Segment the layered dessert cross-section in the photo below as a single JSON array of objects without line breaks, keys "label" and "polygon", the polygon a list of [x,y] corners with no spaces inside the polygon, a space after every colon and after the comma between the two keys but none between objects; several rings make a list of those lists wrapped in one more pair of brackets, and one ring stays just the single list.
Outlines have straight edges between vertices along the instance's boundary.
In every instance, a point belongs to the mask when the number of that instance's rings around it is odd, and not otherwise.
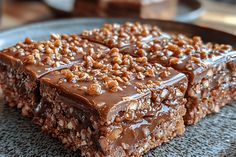
[{"label": "layered dessert cross-section", "polygon": [[68,146],[74,149],[80,149],[83,156],[139,156],[151,149],[169,140],[178,135],[182,135],[184,131],[184,124],[183,117],[186,111],[185,106],[186,100],[184,97],[187,86],[187,79],[185,75],[178,72],[171,68],[166,68],[156,63],[149,63],[146,57],[133,57],[128,54],[121,54],[117,48],[113,48],[101,61],[92,60],[88,54],[81,63],[75,64],[69,68],[56,71],[42,77],[41,82],[40,90],[42,97],[41,102],[36,109],[37,115],[34,119],[37,124],[41,125],[44,131],[51,134],[59,139]]},{"label": "layered dessert cross-section", "polygon": [[86,40],[80,38],[76,35],[61,35],[63,36],[52,34],[50,40],[46,41],[33,41],[27,37],[24,42],[20,42],[13,46],[9,48],[5,49],[0,52],[0,86],[3,92],[4,98],[11,107],[15,106],[22,109],[22,114],[26,116],[33,116],[33,110],[36,104],[39,103],[41,97],[39,91],[39,79],[43,76],[53,71],[69,67],[74,64],[82,61],[84,53],[93,53],[93,57],[96,59],[104,56],[110,49],[99,44],[93,43]]},{"label": "layered dessert cross-section", "polygon": [[180,34],[169,34],[161,31],[158,27],[154,26],[137,23],[127,23],[123,24],[104,24],[101,28],[81,33],[82,38],[101,43],[111,48],[116,46],[124,54],[129,54],[133,56],[143,56],[147,57],[149,62],[155,63],[159,63],[166,67],[171,67],[187,76],[189,81],[186,97],[189,102],[186,104],[187,112],[185,116],[185,120],[186,124],[194,124],[207,115],[213,112],[218,112],[222,106],[235,100],[235,93],[236,89],[235,82],[235,73],[236,53],[230,45],[208,43],[204,43],[200,37],[196,36],[190,38]]}]

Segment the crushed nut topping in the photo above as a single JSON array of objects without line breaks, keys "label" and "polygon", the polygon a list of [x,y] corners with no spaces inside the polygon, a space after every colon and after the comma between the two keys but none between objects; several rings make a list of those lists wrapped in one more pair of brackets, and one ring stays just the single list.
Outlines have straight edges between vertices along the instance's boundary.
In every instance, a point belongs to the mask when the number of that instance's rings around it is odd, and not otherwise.
[{"label": "crushed nut topping", "polygon": [[[82,39],[77,35],[66,35],[52,34],[50,40],[46,41],[34,41],[27,37],[23,43],[19,42],[14,46],[8,49],[8,53],[21,60],[25,64],[29,65],[29,64],[38,66],[42,66],[54,68],[60,67],[62,65],[69,64],[72,62],[77,61],[81,59],[86,55],[92,56],[95,59],[101,58],[101,57],[106,55],[109,50],[110,49],[99,44],[94,43],[87,41],[89,40]],[[92,64],[90,60],[89,65]],[[100,66],[96,64],[96,66]]]},{"label": "crushed nut topping", "polygon": [[102,89],[100,85],[96,83],[93,83],[92,85],[91,83],[87,89],[87,93],[90,95],[98,95],[102,94]]},{"label": "crushed nut topping", "polygon": [[[160,81],[163,80],[168,79],[167,77],[172,74],[171,68],[165,68],[158,64],[153,64],[148,62],[146,57],[135,57],[129,54],[123,55],[122,52],[112,49],[107,54],[107,55],[102,58],[98,59],[94,58],[92,55],[86,54],[80,63],[75,64],[70,68],[61,70],[60,72],[63,78],[67,80],[66,82],[77,84],[83,83],[87,82],[84,87],[78,86],[78,89],[84,90],[86,94],[92,95],[100,95],[107,91],[112,93],[121,91],[125,90],[128,86],[133,85],[138,92],[144,91],[151,87],[152,88],[160,86],[160,84],[155,81],[150,80],[150,77]],[[143,81],[143,83],[139,84],[136,83],[137,80]],[[129,64],[125,64],[126,61],[129,60]],[[113,55],[115,51],[116,55]]]},{"label": "crushed nut topping", "polygon": [[[180,67],[189,70],[194,70],[200,66],[207,66],[207,63],[203,64],[205,60],[209,60],[213,57],[226,53],[232,50],[232,46],[223,44],[218,44],[208,43],[204,44],[200,36],[194,36],[191,38],[186,37],[185,35],[179,34],[168,34],[163,32],[155,26],[148,25],[144,24],[137,23],[130,23],[128,22],[123,24],[104,24],[100,29],[96,29],[89,31],[85,31],[81,34],[82,38],[90,39],[90,40],[98,42],[105,45],[109,47],[118,47],[113,50],[117,53],[120,50],[123,54],[129,54],[136,57],[146,57],[150,61],[155,63],[158,59],[160,64],[171,66],[175,67],[181,65]],[[115,58],[116,62],[120,63],[118,58]],[[128,64],[127,60],[125,60],[123,64]],[[136,61],[141,62],[141,58]]]},{"label": "crushed nut topping", "polygon": [[[95,29],[91,31],[84,31],[80,36],[76,35],[64,35],[52,34],[50,40],[36,42],[27,37],[23,43],[19,43],[9,50],[14,56],[22,60],[23,63],[28,65],[31,64],[39,66],[43,66],[49,68],[59,68],[67,64],[71,68],[60,70],[63,82],[78,84],[84,82],[84,86],[78,86],[78,88],[83,88],[86,93],[90,95],[102,95],[104,91],[115,92],[123,91],[127,86],[134,85],[138,92],[145,90],[150,87],[159,87],[162,81],[169,78],[172,74],[172,69],[162,67],[159,63],[165,66],[169,66],[183,68],[190,71],[204,65],[204,61],[232,50],[232,46],[226,45],[214,44],[210,43],[204,44],[201,38],[197,36],[190,38],[178,33],[178,35],[165,33],[155,26],[148,25],[137,23],[128,23],[120,24],[105,24],[99,29]],[[142,82],[142,86],[135,84],[138,81]],[[105,46],[95,43],[100,43],[106,45]],[[89,41],[97,42],[94,43]]]}]

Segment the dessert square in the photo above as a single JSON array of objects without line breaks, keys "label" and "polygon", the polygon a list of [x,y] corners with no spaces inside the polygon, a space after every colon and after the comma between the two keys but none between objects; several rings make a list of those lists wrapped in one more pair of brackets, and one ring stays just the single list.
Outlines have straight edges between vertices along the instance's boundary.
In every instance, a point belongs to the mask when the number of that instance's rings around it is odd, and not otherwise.
[{"label": "dessert square", "polygon": [[94,43],[89,42],[80,38],[76,35],[61,35],[63,36],[52,34],[50,40],[46,41],[33,41],[29,38],[26,38],[24,42],[20,42],[13,46],[9,48],[2,50],[0,54],[0,86],[3,91],[4,98],[11,107],[15,106],[22,109],[22,114],[26,116],[32,116],[35,105],[38,104],[41,98],[39,91],[39,79],[43,76],[53,71],[69,67],[75,63],[81,62],[85,53],[94,53],[98,58],[104,56],[109,49],[107,47]]},{"label": "dessert square", "polygon": [[82,38],[101,43],[111,48],[115,47],[119,48],[122,53],[134,56],[146,56],[151,63],[159,63],[166,67],[171,67],[180,72],[186,74],[189,80],[187,93],[186,96],[188,103],[186,104],[187,112],[185,116],[185,120],[186,124],[194,124],[207,115],[213,112],[218,112],[222,106],[235,100],[235,73],[236,53],[230,45],[209,43],[204,43],[200,37],[196,36],[190,38],[180,34],[169,34],[162,31],[157,27],[138,23],[127,23],[123,24],[105,24],[100,28],[89,31],[85,31],[81,33]]},{"label": "dessert square", "polygon": [[133,57],[128,54],[121,54],[117,48],[113,48],[104,59],[97,61],[90,62],[91,56],[85,56],[83,62],[75,64],[69,68],[56,71],[42,77],[40,89],[42,97],[41,102],[36,109],[38,114],[34,121],[42,126],[43,130],[58,138],[69,147],[75,149],[79,148],[84,156],[139,156],[151,149],[169,140],[178,135],[182,135],[185,129],[183,118],[185,114],[185,106],[186,100],[184,97],[187,86],[187,79],[185,75],[178,72],[171,68],[166,68],[156,63],[153,64],[148,62],[146,57]]}]

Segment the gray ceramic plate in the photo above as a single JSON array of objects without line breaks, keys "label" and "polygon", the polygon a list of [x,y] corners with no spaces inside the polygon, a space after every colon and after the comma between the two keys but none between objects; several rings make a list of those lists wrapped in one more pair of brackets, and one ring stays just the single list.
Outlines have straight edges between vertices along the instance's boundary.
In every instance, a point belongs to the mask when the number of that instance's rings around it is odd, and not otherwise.
[{"label": "gray ceramic plate", "polygon": [[[165,156],[170,157],[177,156],[229,156],[236,157],[236,104],[234,103],[223,108],[219,113],[208,116],[196,125],[187,127],[186,132],[183,137],[178,137],[171,141],[147,153],[146,156],[150,157],[155,156]],[[68,156],[79,156],[79,152],[73,152],[63,147],[61,143],[54,139],[40,132],[40,129],[34,126],[29,119],[21,117],[19,113],[15,109],[11,109],[2,103],[0,106],[0,156],[20,156],[24,157],[29,156],[57,156],[61,157]],[[78,33],[85,29],[89,29],[100,26],[105,22],[123,22],[129,19],[72,19],[70,20],[64,20],[40,23],[21,27],[2,32],[0,34],[0,47],[1,49],[9,46],[19,41],[23,41],[24,38],[28,36],[33,38],[35,40],[45,39],[49,38],[50,33]],[[236,37],[233,35],[207,28],[186,24],[168,21],[146,20],[140,20],[144,23],[148,23],[158,25],[164,30],[170,32],[174,32],[186,34],[189,36],[196,35],[201,35],[205,41],[209,41],[233,44],[236,48]]]}]

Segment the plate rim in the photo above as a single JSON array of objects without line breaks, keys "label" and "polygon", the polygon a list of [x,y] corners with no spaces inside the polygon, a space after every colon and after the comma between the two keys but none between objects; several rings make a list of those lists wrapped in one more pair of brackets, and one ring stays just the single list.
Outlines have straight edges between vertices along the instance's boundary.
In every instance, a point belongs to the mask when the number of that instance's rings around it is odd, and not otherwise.
[{"label": "plate rim", "polygon": [[158,22],[174,24],[183,25],[194,28],[209,30],[223,33],[231,36],[236,38],[236,35],[232,33],[226,32],[228,31],[220,30],[215,28],[209,27],[203,25],[190,23],[183,22],[171,20],[153,19],[132,18],[109,18],[91,17],[86,17],[84,18],[66,18],[56,19],[38,22],[28,23],[30,24],[25,24],[18,26],[16,26],[0,30],[0,36],[4,34],[5,34],[21,30],[21,29],[30,28],[35,28],[40,27],[43,25],[53,25],[57,24],[62,25],[66,22],[80,21],[81,22],[85,21],[88,22],[86,23],[100,20],[102,22],[117,21],[117,23],[120,21],[127,21],[127,22],[131,21],[135,21],[148,24],[151,22]]}]

